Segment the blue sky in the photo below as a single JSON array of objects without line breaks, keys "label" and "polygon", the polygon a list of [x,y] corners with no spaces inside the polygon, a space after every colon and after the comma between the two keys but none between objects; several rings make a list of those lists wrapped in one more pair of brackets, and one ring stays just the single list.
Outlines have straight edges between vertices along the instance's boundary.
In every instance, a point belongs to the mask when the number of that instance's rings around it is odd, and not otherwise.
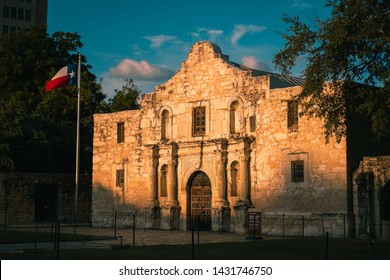
[{"label": "blue sky", "polygon": [[[226,0],[222,1],[202,0],[193,1],[187,0],[113,0],[109,1],[97,0],[91,1],[69,0],[65,1],[49,0],[48,21],[48,30],[50,34],[56,31],[76,32],[80,34],[84,46],[81,50],[92,67],[92,71],[102,82],[104,92],[112,96],[115,89],[121,89],[126,78],[132,78],[142,93],[153,91],[154,87],[168,80],[181,66],[193,44],[198,41],[205,40],[217,43],[221,48],[223,53],[230,56],[230,60],[256,69],[277,72],[272,62],[274,55],[284,46],[284,40],[278,32],[285,32],[288,26],[281,21],[282,15],[299,16],[301,20],[311,23],[317,18],[324,19],[329,16],[329,9],[324,6],[326,0]],[[292,74],[299,75],[299,68]]]}]

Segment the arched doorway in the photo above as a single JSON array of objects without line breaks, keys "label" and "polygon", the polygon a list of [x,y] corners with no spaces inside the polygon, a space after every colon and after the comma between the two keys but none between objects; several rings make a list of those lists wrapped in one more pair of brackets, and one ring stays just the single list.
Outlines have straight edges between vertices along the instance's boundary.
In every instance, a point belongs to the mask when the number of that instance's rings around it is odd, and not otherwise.
[{"label": "arched doorway", "polygon": [[384,220],[390,221],[390,182],[389,180],[383,188],[380,197],[380,202],[381,218],[382,222]]},{"label": "arched doorway", "polygon": [[189,229],[196,228],[200,230],[211,230],[211,207],[212,197],[211,184],[209,179],[207,175],[202,171],[198,171],[191,176],[188,183],[188,216],[189,226],[188,224]]},{"label": "arched doorway", "polygon": [[388,181],[383,188],[381,192],[380,199],[380,206],[381,226],[381,236],[382,240],[390,240],[390,181]]}]

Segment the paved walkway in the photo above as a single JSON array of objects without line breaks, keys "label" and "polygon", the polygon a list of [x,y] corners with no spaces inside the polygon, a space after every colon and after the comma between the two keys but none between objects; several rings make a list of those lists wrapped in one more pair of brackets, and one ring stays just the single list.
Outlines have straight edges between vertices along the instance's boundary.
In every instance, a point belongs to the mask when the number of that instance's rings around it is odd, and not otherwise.
[{"label": "paved walkway", "polygon": [[[132,229],[117,229],[115,237],[114,229],[102,228],[78,227],[76,233],[96,236],[97,240],[91,240],[72,242],[60,242],[60,248],[64,249],[83,248],[110,249],[113,245],[120,246],[122,236],[122,245],[133,246],[133,241],[136,246],[159,245],[167,245],[192,244],[192,231],[176,231],[154,230],[136,230],[134,235]],[[209,232],[201,231],[198,238],[198,232],[194,231],[194,241],[197,245],[199,237],[199,243],[239,242],[243,242],[248,241],[245,234],[238,234],[214,232]],[[0,252],[22,252],[28,250],[54,250],[54,242],[44,242],[36,244],[32,243],[0,244]],[[74,228],[70,227],[64,227],[60,229],[60,233],[74,233]],[[42,228],[38,231],[50,231],[50,228]]]}]

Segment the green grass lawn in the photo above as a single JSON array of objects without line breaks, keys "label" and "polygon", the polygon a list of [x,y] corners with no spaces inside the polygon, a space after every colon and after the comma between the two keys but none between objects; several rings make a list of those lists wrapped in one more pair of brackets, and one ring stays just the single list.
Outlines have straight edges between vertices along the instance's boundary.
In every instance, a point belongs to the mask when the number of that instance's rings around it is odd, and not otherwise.
[{"label": "green grass lawn", "polygon": [[[268,239],[244,242],[201,244],[194,246],[194,259],[205,260],[242,260],[249,259],[292,260],[317,260],[326,259],[327,255],[325,240],[316,238],[298,239],[289,239]],[[64,259],[81,260],[85,259],[104,260],[134,259],[141,260],[187,260],[192,259],[192,245],[160,245],[158,246],[139,246],[118,250],[80,249],[60,249],[58,256],[59,259]],[[351,260],[390,259],[390,242],[376,240],[373,247],[369,240],[357,239],[330,239],[329,243],[328,258],[336,260]],[[18,240],[28,240],[27,235],[31,243],[38,238],[41,242],[46,238],[49,242],[51,239],[51,233],[32,233],[17,231],[19,232],[0,232],[0,243],[11,242],[15,242]],[[56,251],[44,251],[20,253],[0,253],[0,259],[19,259],[30,260],[37,259],[44,260],[57,259]],[[89,238],[84,235],[61,234],[61,240],[84,240]]]}]

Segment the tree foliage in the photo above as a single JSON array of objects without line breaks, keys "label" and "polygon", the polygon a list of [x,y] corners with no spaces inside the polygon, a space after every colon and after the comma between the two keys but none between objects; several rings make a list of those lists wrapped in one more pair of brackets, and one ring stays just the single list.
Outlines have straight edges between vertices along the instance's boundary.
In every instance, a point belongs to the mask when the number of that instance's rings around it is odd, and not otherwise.
[{"label": "tree foliage", "polygon": [[380,140],[388,139],[390,132],[390,96],[389,92],[390,74],[389,66],[390,42],[390,17],[389,2],[382,0],[328,0],[326,6],[332,9],[330,18],[323,20],[318,20],[311,26],[302,22],[298,17],[284,16],[283,21],[289,25],[288,32],[282,35],[286,41],[284,48],[274,57],[274,63],[284,74],[289,74],[298,61],[304,59],[307,64],[303,72],[305,82],[302,92],[296,98],[300,102],[304,114],[323,118],[326,136],[335,135],[339,141],[347,132],[349,115],[355,112],[363,114],[371,120],[372,131]]},{"label": "tree foliage", "polygon": [[109,111],[114,112],[125,110],[130,110],[139,109],[140,107],[139,101],[141,92],[140,91],[136,86],[134,83],[135,82],[131,79],[126,79],[126,83],[122,88],[121,90],[115,90],[115,94],[113,98],[109,100]]},{"label": "tree foliage", "polygon": [[[49,36],[45,29],[37,28],[26,31],[22,31],[0,38],[0,170],[8,170],[26,172],[68,172],[73,173],[75,169],[75,150],[77,102],[77,88],[73,86],[45,92],[45,84],[64,66],[78,61],[78,51],[82,46],[80,36],[76,33],[57,32]],[[81,141],[80,171],[90,172],[92,163],[93,114],[100,111],[105,95],[102,91],[100,83],[96,81],[96,77],[90,72],[90,66],[86,64],[86,58],[82,56],[82,66],[80,135]]]}]

